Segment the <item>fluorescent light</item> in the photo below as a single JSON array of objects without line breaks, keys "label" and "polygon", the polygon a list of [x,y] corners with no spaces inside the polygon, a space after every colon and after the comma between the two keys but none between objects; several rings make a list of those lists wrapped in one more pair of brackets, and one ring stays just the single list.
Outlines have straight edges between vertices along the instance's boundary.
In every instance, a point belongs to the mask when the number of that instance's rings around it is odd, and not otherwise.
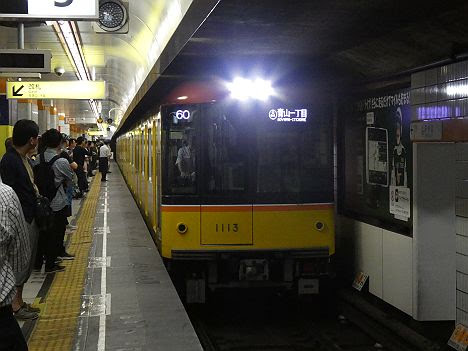
[{"label": "fluorescent light", "polygon": [[176,99],[180,100],[184,100],[188,99],[188,96],[181,96]]},{"label": "fluorescent light", "polygon": [[[76,75],[79,80],[87,81],[92,80],[92,78],[86,63],[79,36],[77,27],[75,23],[68,21],[58,21],[53,23],[54,28],[66,52],[69,59],[74,66],[76,71]],[[99,111],[95,100],[89,100],[90,107],[97,119],[99,116]]]}]

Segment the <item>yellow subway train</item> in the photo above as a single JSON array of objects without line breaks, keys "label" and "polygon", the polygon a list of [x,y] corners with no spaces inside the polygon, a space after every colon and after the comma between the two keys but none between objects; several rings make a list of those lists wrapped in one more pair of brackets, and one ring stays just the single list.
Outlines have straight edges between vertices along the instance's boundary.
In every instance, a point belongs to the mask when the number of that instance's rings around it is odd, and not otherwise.
[{"label": "yellow subway train", "polygon": [[268,82],[239,80],[229,84],[214,82],[192,82],[179,85],[149,113],[130,129],[121,131],[116,140],[117,162],[151,231],[160,252],[175,280],[182,282],[189,302],[204,302],[207,289],[238,287],[269,287],[296,289],[299,294],[318,293],[321,278],[331,274],[331,259],[335,252],[333,159],[333,120],[330,109],[319,98],[295,93],[293,89],[284,89],[275,93]]}]

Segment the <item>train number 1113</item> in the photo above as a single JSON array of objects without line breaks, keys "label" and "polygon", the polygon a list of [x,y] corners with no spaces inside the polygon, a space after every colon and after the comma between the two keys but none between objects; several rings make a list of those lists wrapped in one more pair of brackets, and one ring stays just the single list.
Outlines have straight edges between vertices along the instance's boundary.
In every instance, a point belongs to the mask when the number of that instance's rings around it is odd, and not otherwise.
[{"label": "train number 1113", "polygon": [[216,224],[216,232],[238,232],[239,230],[239,225],[237,224]]}]

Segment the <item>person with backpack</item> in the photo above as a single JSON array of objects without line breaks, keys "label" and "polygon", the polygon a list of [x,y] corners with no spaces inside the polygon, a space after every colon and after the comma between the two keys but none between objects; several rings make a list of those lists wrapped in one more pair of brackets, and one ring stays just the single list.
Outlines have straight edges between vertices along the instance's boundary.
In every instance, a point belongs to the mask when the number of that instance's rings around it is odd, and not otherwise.
[{"label": "person with backpack", "polygon": [[38,143],[39,127],[34,121],[24,119],[16,122],[13,129],[12,146],[8,149],[0,162],[0,173],[3,183],[11,187],[15,192],[19,199],[26,222],[30,241],[31,253],[29,265],[22,270],[15,273],[16,285],[16,295],[12,302],[12,308],[16,318],[20,320],[30,320],[38,318],[39,309],[35,308],[23,301],[23,287],[31,275],[36,254],[39,234],[35,219],[36,213],[38,190],[34,183],[33,171],[27,155],[37,148]]},{"label": "person with backpack", "polygon": [[45,151],[37,156],[34,167],[34,174],[35,182],[41,195],[50,201],[50,206],[52,213],[50,220],[50,226],[40,235],[41,247],[46,258],[45,269],[45,273],[53,273],[63,271],[65,268],[57,263],[57,260],[71,260],[75,257],[66,252],[64,245],[64,240],[69,210],[69,203],[67,193],[67,187],[72,186],[73,172],[68,160],[61,157],[63,136],[57,129],[51,129],[42,135],[42,139],[45,147]]}]

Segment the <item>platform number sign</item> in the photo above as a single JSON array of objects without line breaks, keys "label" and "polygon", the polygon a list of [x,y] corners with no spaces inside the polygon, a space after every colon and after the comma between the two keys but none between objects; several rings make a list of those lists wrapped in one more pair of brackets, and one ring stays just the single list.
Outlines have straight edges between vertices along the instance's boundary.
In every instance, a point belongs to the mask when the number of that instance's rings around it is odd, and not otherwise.
[{"label": "platform number sign", "polygon": [[449,341],[448,340],[448,345],[452,347],[454,349],[460,351],[466,351],[468,347],[468,332],[467,327],[461,324],[458,324],[455,329]]},{"label": "platform number sign", "polygon": [[99,0],[19,0],[17,1],[4,1],[0,2],[0,18],[5,19],[37,20],[56,19],[65,20],[69,19],[82,20],[97,20],[99,17]]}]

